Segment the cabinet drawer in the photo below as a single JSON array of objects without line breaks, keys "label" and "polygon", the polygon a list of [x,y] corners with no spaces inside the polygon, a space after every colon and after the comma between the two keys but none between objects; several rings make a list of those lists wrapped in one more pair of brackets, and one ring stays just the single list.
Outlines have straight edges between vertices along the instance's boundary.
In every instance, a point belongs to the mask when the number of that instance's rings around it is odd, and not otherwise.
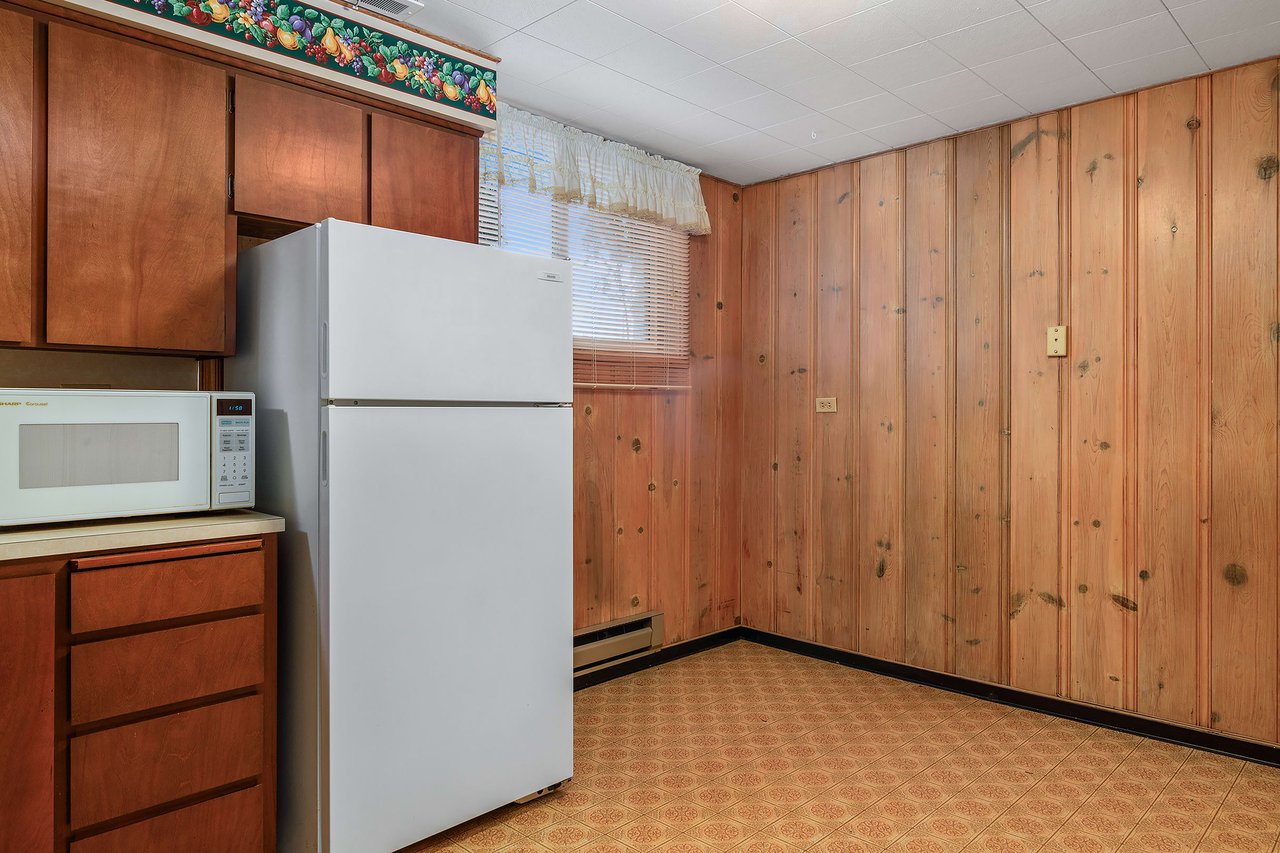
[{"label": "cabinet drawer", "polygon": [[77,737],[71,738],[70,796],[72,830],[256,776],[263,767],[263,699],[257,695]]},{"label": "cabinet drawer", "polygon": [[157,560],[145,562],[149,555],[139,554],[136,564],[73,572],[71,576],[71,629],[75,634],[261,604],[264,598],[264,556],[259,539],[242,543],[227,543],[220,547],[236,551],[175,559],[198,549],[171,549],[150,553]]},{"label": "cabinet drawer", "polygon": [[71,653],[71,720],[73,725],[149,709],[258,684],[264,680],[264,618],[254,615],[72,646]]},{"label": "cabinet drawer", "polygon": [[237,792],[73,843],[70,847],[71,853],[169,853],[174,850],[188,853],[261,853],[263,846],[263,794],[260,786]]}]

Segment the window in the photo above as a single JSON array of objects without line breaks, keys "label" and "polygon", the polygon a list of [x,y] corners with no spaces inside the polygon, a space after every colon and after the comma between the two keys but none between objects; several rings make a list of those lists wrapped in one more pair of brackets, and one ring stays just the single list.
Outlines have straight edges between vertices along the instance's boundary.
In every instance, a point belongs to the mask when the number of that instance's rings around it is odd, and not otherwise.
[{"label": "window", "polygon": [[[549,155],[525,136],[506,144],[536,149],[517,152],[508,151],[504,181],[497,180],[497,144],[490,135],[481,143],[480,242],[513,251],[569,259],[573,270],[574,382],[585,386],[685,387],[688,383],[688,235],[663,225],[531,191],[519,173],[549,165]],[[511,154],[517,154],[526,165],[513,167]]]}]

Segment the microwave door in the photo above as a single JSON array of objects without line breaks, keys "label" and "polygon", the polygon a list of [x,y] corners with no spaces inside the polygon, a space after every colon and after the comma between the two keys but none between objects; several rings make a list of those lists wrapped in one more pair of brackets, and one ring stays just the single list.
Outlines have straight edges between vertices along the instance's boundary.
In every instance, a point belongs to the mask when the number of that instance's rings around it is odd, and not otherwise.
[{"label": "microwave door", "polygon": [[0,525],[8,525],[202,510],[209,506],[210,483],[208,397],[200,395],[74,395],[32,392],[20,395],[19,405],[0,406]]}]

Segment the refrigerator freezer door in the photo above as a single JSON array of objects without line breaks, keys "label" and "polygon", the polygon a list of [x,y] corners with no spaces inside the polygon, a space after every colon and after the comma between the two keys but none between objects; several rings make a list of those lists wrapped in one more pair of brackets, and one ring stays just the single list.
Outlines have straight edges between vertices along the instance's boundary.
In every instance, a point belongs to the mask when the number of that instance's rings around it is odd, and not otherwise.
[{"label": "refrigerator freezer door", "polygon": [[335,400],[538,402],[571,401],[572,347],[570,266],[567,262],[520,255],[482,246],[332,220],[323,223],[322,265],[327,258],[328,306],[322,309],[328,356],[322,356],[322,397]]},{"label": "refrigerator freezer door", "polygon": [[330,853],[388,853],[569,777],[572,771],[571,409],[563,408],[379,407],[327,407],[328,479],[328,678],[327,793]]}]

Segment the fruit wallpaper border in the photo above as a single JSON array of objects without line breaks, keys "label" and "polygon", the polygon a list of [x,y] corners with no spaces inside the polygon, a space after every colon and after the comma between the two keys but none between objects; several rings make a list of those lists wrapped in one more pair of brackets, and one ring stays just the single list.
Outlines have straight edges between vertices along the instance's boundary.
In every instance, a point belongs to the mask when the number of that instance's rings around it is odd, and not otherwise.
[{"label": "fruit wallpaper border", "polygon": [[496,71],[358,23],[350,22],[302,2],[273,3],[266,0],[109,0],[109,2],[168,20],[173,20],[210,34],[238,41],[318,67],[348,72],[360,79],[491,120],[496,114]]}]

